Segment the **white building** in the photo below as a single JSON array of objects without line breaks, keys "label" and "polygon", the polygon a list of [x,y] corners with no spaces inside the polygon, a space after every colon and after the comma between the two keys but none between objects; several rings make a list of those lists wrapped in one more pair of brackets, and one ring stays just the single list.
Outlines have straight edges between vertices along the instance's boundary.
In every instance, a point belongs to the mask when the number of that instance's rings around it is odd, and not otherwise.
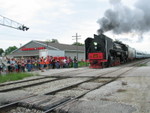
[{"label": "white building", "polygon": [[31,41],[19,48],[14,51],[9,55],[12,57],[39,57],[41,56],[41,52],[39,51],[43,51],[45,50],[49,51],[47,55],[54,56],[54,52],[56,56],[56,53],[58,53],[58,55],[61,55],[73,58],[78,55],[78,60],[79,60],[83,59],[84,61],[85,57],[84,46],[78,46],[78,47],[75,45],[70,45],[57,43],[53,43],[44,41],[38,41],[32,40],[34,41]]}]

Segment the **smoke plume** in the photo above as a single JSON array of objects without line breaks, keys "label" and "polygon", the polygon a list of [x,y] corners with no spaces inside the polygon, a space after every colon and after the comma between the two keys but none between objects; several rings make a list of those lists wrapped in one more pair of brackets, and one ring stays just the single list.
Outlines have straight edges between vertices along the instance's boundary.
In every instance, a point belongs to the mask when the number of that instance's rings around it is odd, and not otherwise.
[{"label": "smoke plume", "polygon": [[98,20],[98,22],[100,25],[100,29],[97,31],[100,33],[106,32],[111,30],[116,34],[128,33],[133,32],[137,32],[141,34],[150,30],[150,12],[149,14],[150,8],[150,1],[148,0],[138,0],[132,8],[127,7],[126,5],[122,4],[121,0],[110,0],[110,2],[112,6],[112,8],[105,11],[104,15],[105,16]]}]

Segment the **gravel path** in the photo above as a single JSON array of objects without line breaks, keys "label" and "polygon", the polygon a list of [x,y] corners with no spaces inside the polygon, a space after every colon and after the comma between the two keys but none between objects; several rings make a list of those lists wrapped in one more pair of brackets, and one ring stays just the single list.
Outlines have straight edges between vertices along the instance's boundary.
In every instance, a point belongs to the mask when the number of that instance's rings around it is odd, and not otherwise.
[{"label": "gravel path", "polygon": [[4,86],[0,87],[0,91],[6,89],[17,87],[28,85],[32,85],[33,84],[42,82],[51,80],[55,80],[55,78],[46,78],[44,79],[37,80],[26,82],[20,83],[9,85]]},{"label": "gravel path", "polygon": [[22,107],[18,107],[15,109],[13,109],[7,112],[8,113],[44,113],[42,111],[34,109],[29,109]]},{"label": "gravel path", "polygon": [[35,86],[30,88],[25,88],[24,91],[29,92],[31,94],[38,94],[42,95],[42,94],[50,92],[55,90],[58,89],[68,86],[72,85],[73,84],[79,83],[79,82],[87,80],[89,78],[81,78],[83,79],[79,78],[67,78],[69,79],[65,79],[61,80],[48,83],[43,84],[39,86]]}]

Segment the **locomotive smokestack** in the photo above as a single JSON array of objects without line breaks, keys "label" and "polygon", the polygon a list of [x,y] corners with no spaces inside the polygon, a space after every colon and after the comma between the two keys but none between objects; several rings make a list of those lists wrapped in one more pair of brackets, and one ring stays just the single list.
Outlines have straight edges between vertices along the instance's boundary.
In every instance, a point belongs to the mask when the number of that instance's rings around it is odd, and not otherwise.
[{"label": "locomotive smokestack", "polygon": [[97,31],[98,35],[100,35],[104,33],[105,32],[101,29],[100,29],[98,30]]},{"label": "locomotive smokestack", "polygon": [[103,17],[96,22],[98,22],[100,26],[100,30],[98,30],[98,32],[101,33],[103,32],[99,32],[100,31],[106,32],[112,30],[115,34],[128,33],[135,32],[141,34],[150,30],[150,15],[149,10],[150,12],[150,6],[149,8],[150,1],[148,0],[137,0],[133,8],[128,7],[121,2],[121,0],[109,0],[111,5],[112,5],[112,8],[105,11],[104,16],[105,17]]}]

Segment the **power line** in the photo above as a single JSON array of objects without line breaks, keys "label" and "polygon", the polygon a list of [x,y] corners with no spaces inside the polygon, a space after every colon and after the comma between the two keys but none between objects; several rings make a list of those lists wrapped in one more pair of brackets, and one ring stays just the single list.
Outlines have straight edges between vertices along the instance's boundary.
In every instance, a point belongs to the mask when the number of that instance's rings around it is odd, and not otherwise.
[{"label": "power line", "polygon": [[77,57],[76,55],[77,59],[78,61],[78,39],[81,39],[77,37],[81,37],[81,35],[77,35],[79,34],[77,32],[75,36],[71,36],[74,37],[75,37],[76,43],[76,53]]}]

